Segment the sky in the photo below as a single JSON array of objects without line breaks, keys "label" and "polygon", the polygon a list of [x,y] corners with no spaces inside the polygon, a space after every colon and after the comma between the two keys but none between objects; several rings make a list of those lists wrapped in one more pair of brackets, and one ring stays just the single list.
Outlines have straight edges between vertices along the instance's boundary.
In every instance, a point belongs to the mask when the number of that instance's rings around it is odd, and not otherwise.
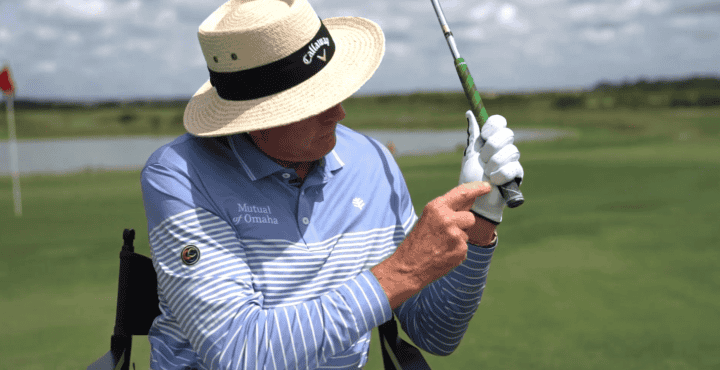
[{"label": "sky", "polygon": [[[479,89],[485,92],[506,92],[581,89],[591,88],[600,80],[613,82],[680,78],[696,75],[720,76],[720,2],[689,0],[440,0],[462,58],[466,59]],[[0,63],[10,65],[19,99],[89,100],[190,97],[208,78],[207,67],[199,46],[197,31],[203,20],[225,1],[212,0],[0,0]],[[358,95],[461,90],[451,56],[430,0],[308,0],[320,17],[353,16],[368,18],[382,26],[386,40],[386,54],[374,77],[358,91]]]}]

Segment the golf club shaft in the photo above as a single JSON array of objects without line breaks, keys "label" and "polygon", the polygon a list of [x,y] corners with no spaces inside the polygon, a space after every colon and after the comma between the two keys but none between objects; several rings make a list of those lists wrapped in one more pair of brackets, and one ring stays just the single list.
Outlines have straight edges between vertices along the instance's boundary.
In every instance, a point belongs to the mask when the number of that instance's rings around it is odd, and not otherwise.
[{"label": "golf club shaft", "polygon": [[[488,115],[476,86],[465,61],[459,54],[451,31],[448,25],[438,0],[431,0],[442,29],[454,60],[456,70],[462,84],[464,92],[473,113],[480,124],[484,125],[488,118]],[[500,191],[506,201],[507,206],[511,208],[517,207],[524,203],[524,197],[519,188],[518,183],[512,180],[509,182],[499,186]]]}]

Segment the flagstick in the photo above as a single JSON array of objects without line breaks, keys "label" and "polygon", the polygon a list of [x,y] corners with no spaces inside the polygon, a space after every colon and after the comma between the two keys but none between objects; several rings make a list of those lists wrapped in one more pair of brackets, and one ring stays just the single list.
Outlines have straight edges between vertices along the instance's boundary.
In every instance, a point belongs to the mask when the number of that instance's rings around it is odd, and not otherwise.
[{"label": "flagstick", "polygon": [[15,130],[14,109],[14,94],[6,95],[6,103],[8,123],[9,133],[9,144],[8,148],[10,160],[10,167],[12,179],[15,217],[20,217],[22,214],[22,209],[20,185],[17,147],[17,143]]}]

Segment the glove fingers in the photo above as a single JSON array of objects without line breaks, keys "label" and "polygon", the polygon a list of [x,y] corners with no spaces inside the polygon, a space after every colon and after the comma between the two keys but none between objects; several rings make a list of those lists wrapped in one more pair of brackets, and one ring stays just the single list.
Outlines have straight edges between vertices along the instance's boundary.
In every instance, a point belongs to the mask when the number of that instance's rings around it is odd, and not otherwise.
[{"label": "glove fingers", "polygon": [[505,127],[506,128],[500,128],[491,136],[486,140],[481,150],[481,160],[484,162],[488,162],[492,156],[494,156],[497,152],[503,148],[513,144],[514,140],[514,133],[512,130]]},{"label": "glove fingers", "polygon": [[522,184],[522,180],[524,176],[524,170],[519,162],[515,161],[516,162],[511,162],[503,166],[496,171],[490,174],[490,183],[501,185],[509,182],[514,180],[518,181],[519,185]]},{"label": "glove fingers", "polygon": [[467,130],[468,136],[465,153],[466,156],[473,152],[478,152],[479,148],[482,143],[478,143],[478,139],[480,136],[480,129],[476,119],[472,111],[468,110],[465,115],[468,123],[468,127]]},{"label": "glove fingers", "polygon": [[520,153],[518,149],[515,145],[511,144],[504,147],[491,156],[484,167],[484,169],[488,174],[492,174],[498,171],[499,169],[512,162],[517,162],[520,157]]},{"label": "glove fingers", "polygon": [[482,127],[481,136],[483,140],[486,140],[495,134],[499,130],[507,127],[507,121],[503,116],[499,115],[494,115],[488,118],[488,119]]}]

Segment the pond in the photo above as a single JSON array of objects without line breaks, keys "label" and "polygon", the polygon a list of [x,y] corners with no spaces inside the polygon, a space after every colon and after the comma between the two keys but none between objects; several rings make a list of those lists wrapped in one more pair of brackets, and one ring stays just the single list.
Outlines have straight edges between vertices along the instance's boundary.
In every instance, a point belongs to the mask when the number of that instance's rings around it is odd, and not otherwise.
[{"label": "pond", "polygon": [[[138,169],[142,167],[150,155],[159,147],[173,140],[176,136],[161,137],[84,138],[78,139],[43,139],[18,141],[18,163],[20,174],[63,173],[92,170]],[[395,156],[414,155],[424,155],[452,151],[459,145],[465,145],[467,135],[465,131],[435,131],[431,130],[411,131],[376,130],[361,130],[360,132],[376,139],[387,146],[392,142],[396,149]],[[555,129],[515,129],[516,142],[535,140],[553,140],[569,134],[569,132]],[[0,141],[0,176],[9,176],[10,169],[7,141]]]}]

